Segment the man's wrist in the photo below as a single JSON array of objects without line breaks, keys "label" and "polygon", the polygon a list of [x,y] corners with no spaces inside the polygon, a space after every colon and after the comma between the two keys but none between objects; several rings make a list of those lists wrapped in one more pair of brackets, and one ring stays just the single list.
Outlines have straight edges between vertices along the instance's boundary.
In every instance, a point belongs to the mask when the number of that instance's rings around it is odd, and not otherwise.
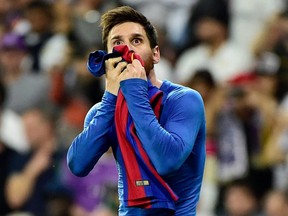
[{"label": "man's wrist", "polygon": [[116,96],[118,95],[119,87],[119,83],[118,85],[114,83],[112,84],[106,83],[106,87],[105,91],[106,91]]}]

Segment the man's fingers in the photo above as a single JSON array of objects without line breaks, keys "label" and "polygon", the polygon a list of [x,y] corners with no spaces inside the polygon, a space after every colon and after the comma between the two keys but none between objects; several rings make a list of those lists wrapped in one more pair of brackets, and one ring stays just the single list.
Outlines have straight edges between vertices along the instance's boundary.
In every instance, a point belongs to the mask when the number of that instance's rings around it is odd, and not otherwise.
[{"label": "man's fingers", "polygon": [[120,75],[120,80],[124,80],[134,78],[138,78],[142,79],[147,80],[147,79],[144,67],[142,66],[140,61],[138,60],[132,60],[134,61],[130,64],[127,64],[126,68],[123,71]]},{"label": "man's fingers", "polygon": [[116,58],[110,58],[105,61],[105,65],[106,69],[111,70],[115,68],[115,64],[116,66],[118,62],[119,63],[122,59],[122,57],[118,57]]},{"label": "man's fingers", "polygon": [[126,68],[128,64],[126,63],[128,62],[123,61],[121,62],[119,62],[116,67],[118,70],[119,68],[121,72]]},{"label": "man's fingers", "polygon": [[132,62],[132,66],[133,65],[136,67],[143,67],[141,63],[138,59],[134,59]]}]

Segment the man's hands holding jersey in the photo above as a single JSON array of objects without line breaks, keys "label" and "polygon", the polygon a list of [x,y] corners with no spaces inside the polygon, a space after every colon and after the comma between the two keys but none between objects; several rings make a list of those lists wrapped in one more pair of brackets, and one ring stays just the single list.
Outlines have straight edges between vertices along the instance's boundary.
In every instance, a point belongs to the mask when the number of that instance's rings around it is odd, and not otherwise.
[{"label": "man's hands holding jersey", "polygon": [[135,59],[130,64],[126,63],[128,62],[122,61],[122,57],[118,57],[116,58],[111,58],[105,61],[106,73],[106,91],[107,91],[115,95],[117,95],[121,81],[134,78],[138,78],[142,79],[147,80],[145,69],[141,64],[139,60]]}]

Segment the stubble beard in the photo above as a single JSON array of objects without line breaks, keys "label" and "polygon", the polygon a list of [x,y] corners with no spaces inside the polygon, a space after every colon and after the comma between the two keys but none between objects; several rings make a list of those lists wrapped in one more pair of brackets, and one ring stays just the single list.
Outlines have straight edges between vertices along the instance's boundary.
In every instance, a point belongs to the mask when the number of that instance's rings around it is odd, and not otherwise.
[{"label": "stubble beard", "polygon": [[147,78],[149,77],[150,72],[154,67],[154,65],[152,55],[149,55],[149,57],[144,62],[145,65],[144,66]]}]

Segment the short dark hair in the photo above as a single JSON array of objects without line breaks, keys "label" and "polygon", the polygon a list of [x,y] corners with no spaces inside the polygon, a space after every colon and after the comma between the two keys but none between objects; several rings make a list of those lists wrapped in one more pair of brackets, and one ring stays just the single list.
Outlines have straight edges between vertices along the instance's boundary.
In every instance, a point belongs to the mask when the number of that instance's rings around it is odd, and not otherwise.
[{"label": "short dark hair", "polygon": [[127,22],[131,22],[138,23],[143,26],[150,43],[150,47],[153,48],[158,45],[158,35],[156,29],[146,17],[141,13],[129,6],[122,6],[110,10],[103,14],[101,20],[102,34],[102,41],[104,49],[107,49],[107,38],[109,34],[109,33],[114,26],[120,24]]},{"label": "short dark hair", "polygon": [[55,15],[53,11],[53,5],[49,2],[36,0],[32,0],[32,1],[28,3],[25,9],[25,10],[28,15],[31,11],[38,10],[42,12],[44,14],[52,21],[54,21]]}]

